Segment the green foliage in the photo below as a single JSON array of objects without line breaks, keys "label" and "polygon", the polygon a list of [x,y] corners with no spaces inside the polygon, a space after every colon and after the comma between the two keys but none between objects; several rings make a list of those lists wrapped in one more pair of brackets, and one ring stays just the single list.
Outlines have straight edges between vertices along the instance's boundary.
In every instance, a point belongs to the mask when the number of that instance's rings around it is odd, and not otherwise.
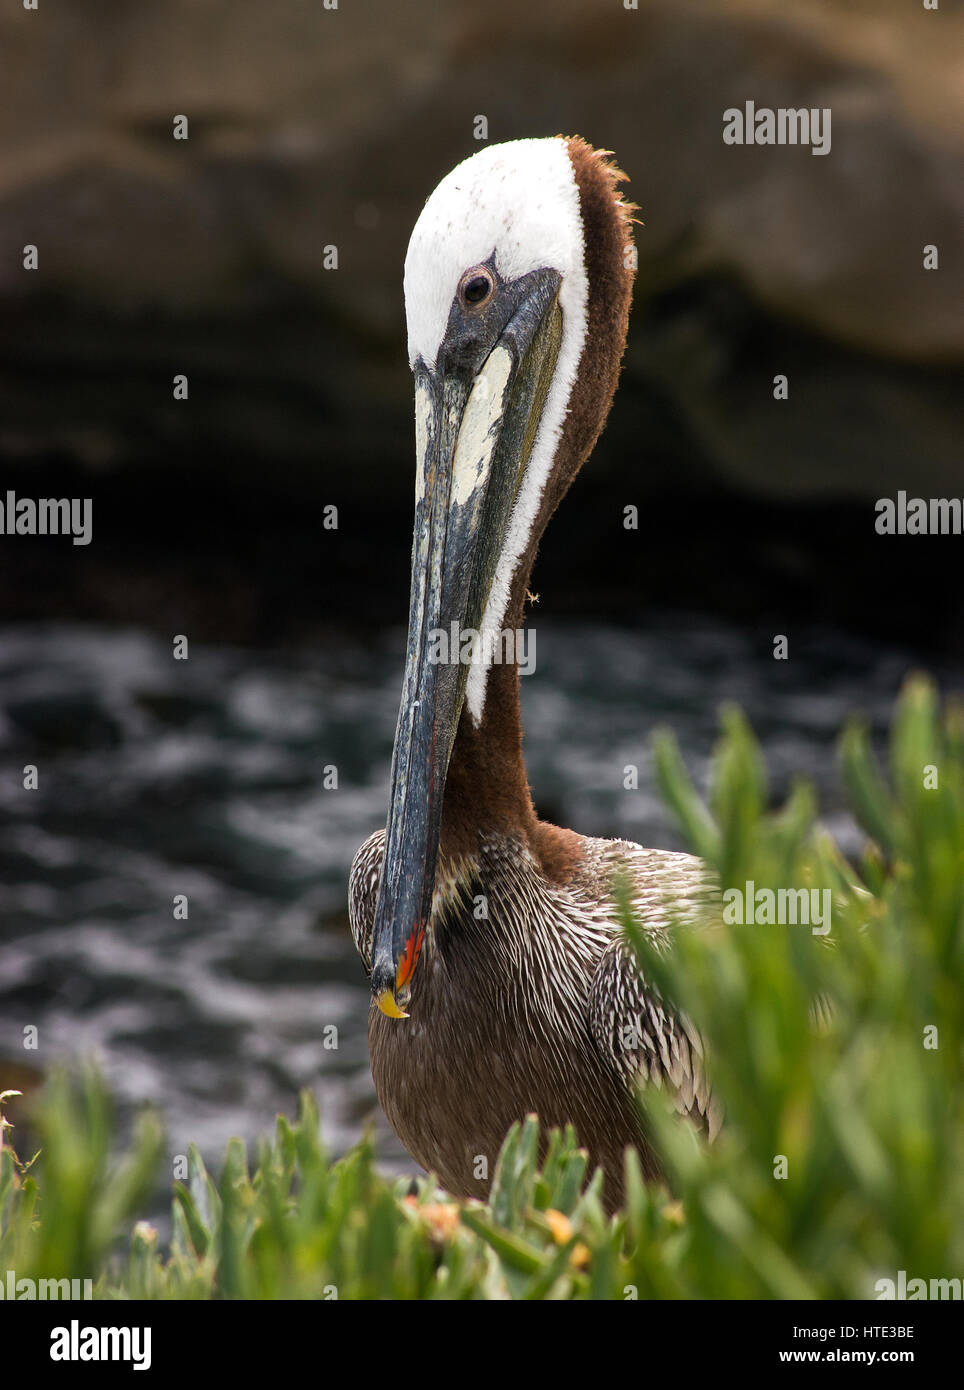
[{"label": "green foliage", "polygon": [[153,1184],[163,1148],[156,1118],[142,1117],[120,1162],[112,1162],[109,1102],[96,1075],[52,1076],[35,1118],[43,1149],[35,1165],[21,1162],[6,1139],[0,1147],[0,1267],[28,1277],[93,1277],[97,1296],[148,1298],[560,1298],[873,1297],[877,1278],[960,1277],[964,1268],[964,1106],[960,1081],[964,1040],[964,724],[955,710],[942,717],[932,687],[917,679],[903,693],[892,734],[889,778],[876,766],[865,729],[854,723],[840,741],[843,779],[870,841],[857,869],[847,863],[816,820],[812,793],[800,785],[779,812],[768,812],[765,771],[758,747],[739,713],[726,712],[707,806],[693,789],[671,737],[656,738],[656,777],[691,841],[723,887],[812,888],[832,894],[831,931],[817,936],[805,925],[679,926],[673,952],[661,955],[628,913],[625,926],[648,980],[700,1026],[714,1089],[726,1109],[723,1130],[712,1146],[672,1115],[661,1093],[648,1090],[640,1099],[665,1162],[666,1184],[646,1185],[635,1154],[627,1156],[625,1210],[606,1216],[598,1173],[586,1186],[586,1160],[571,1134],[554,1134],[541,1163],[534,1119],[507,1135],[487,1204],[450,1202],[425,1179],[412,1197],[377,1174],[369,1139],[332,1164],[322,1148],[314,1102],[305,1092],[295,1124],[279,1117],[273,1137],[259,1145],[252,1171],[241,1141],[231,1141],[217,1181],[192,1149],[187,1183],[175,1183],[170,1250],[144,1222],[119,1246]]},{"label": "green foliage", "polygon": [[[62,1073],[50,1077],[37,1118],[43,1141],[42,1155],[24,1163],[7,1142],[0,1149],[0,1267],[31,1278],[89,1277],[101,1267],[119,1232],[134,1210],[151,1195],[163,1140],[157,1117],[147,1114],[140,1118],[130,1152],[120,1163],[109,1160],[112,1131],[110,1102],[103,1083],[96,1073],[87,1069],[73,1086]],[[43,1199],[40,1193],[36,1170],[42,1170]]]},{"label": "green foliage", "polygon": [[[961,1084],[964,1038],[964,747],[960,713],[941,718],[934,689],[920,678],[908,682],[898,706],[891,742],[889,782],[876,765],[865,728],[854,722],[841,739],[842,772],[857,816],[872,841],[855,871],[815,821],[811,792],[797,787],[783,811],[767,816],[760,752],[740,716],[731,712],[713,765],[712,822],[700,806],[667,736],[656,745],[660,781],[685,824],[701,826],[700,846],[723,886],[811,887],[832,893],[831,932],[821,937],[805,926],[743,925],[679,933],[671,955],[656,955],[639,926],[628,926],[646,974],[699,1025],[726,1118],[718,1143],[702,1148],[648,1096],[646,1110],[667,1160],[667,1178],[686,1215],[669,1274],[665,1251],[642,1241],[631,1261],[642,1293],[719,1297],[873,1297],[875,1281],[906,1269],[909,1277],[960,1277],[964,1269],[964,1110]],[[774,1177],[780,1155],[786,1159],[786,1177]]]},{"label": "green foliage", "polygon": [[538,1128],[534,1117],[510,1131],[498,1163],[488,1206],[474,1203],[471,1210],[440,1200],[427,1178],[414,1196],[403,1195],[408,1182],[391,1184],[377,1174],[372,1144],[366,1139],[339,1163],[330,1163],[320,1141],[318,1116],[311,1093],[304,1091],[295,1125],[280,1116],[272,1140],[261,1144],[252,1174],[241,1141],[230,1141],[218,1182],[209,1174],[198,1151],[191,1147],[188,1182],[174,1184],[172,1241],[167,1255],[158,1250],[157,1232],[145,1222],[135,1224],[127,1253],[109,1257],[108,1246],[146,1198],[159,1160],[159,1137],[154,1119],[141,1122],[126,1157],[117,1166],[108,1163],[108,1107],[102,1084],[93,1072],[73,1079],[62,1073],[52,1077],[36,1120],[44,1138],[41,1187],[8,1144],[3,1149],[0,1188],[0,1264],[19,1278],[94,1278],[95,1296],[105,1298],[444,1298],[567,1297],[590,1292],[594,1281],[578,1231],[591,1228],[602,1245],[618,1241],[615,1229],[609,1230],[599,1202],[600,1175],[583,1191],[587,1162],[572,1133],[553,1136],[541,1168],[538,1162]]}]

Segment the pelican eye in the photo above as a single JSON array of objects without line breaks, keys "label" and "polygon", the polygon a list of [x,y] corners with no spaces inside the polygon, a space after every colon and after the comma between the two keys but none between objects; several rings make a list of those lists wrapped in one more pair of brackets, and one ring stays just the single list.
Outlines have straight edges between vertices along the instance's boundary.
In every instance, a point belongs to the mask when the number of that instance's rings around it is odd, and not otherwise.
[{"label": "pelican eye", "polygon": [[472,270],[464,276],[461,287],[461,297],[466,305],[476,307],[486,302],[494,290],[494,282],[491,275],[486,270]]}]

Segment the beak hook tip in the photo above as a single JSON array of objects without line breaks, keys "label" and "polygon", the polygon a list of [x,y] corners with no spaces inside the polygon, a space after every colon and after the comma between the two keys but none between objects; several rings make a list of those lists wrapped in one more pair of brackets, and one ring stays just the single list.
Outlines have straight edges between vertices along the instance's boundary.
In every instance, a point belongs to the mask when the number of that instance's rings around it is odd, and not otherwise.
[{"label": "beak hook tip", "polygon": [[394,992],[386,986],[376,996],[376,1003],[380,1011],[387,1017],[393,1019],[405,1019],[410,1016],[400,1008],[395,998]]}]

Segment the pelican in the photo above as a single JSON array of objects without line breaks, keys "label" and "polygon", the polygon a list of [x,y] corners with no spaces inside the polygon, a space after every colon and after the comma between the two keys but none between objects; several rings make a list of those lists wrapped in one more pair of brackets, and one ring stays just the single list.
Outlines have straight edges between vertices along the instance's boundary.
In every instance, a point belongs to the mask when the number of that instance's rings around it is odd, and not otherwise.
[{"label": "pelican", "polygon": [[[518,660],[498,660],[500,637],[521,630],[536,550],[546,524],[598,438],[611,406],[625,344],[634,264],[631,206],[620,195],[621,171],[579,137],[520,140],[484,148],[448,173],[425,204],[410,238],[404,272],[409,358],[415,381],[416,501],[407,653],[393,758],[387,828],[371,836],[356,853],[349,880],[350,929],[371,981],[369,1040],[373,1078],[381,1106],[408,1152],[454,1196],[485,1198],[502,1141],[512,1123],[535,1111],[544,1129],[572,1122],[594,1168],[603,1167],[607,1205],[619,1205],[626,1146],[636,1147],[646,1176],[659,1176],[660,1162],[645,1132],[635,1094],[639,1080],[667,1088],[678,1110],[711,1131],[715,1112],[695,1028],[648,987],[621,936],[613,885],[617,874],[630,884],[636,918],[659,946],[668,941],[672,920],[697,915],[708,894],[707,870],[694,856],[587,837],[537,819],[523,762]],[[469,632],[470,661],[463,646],[439,660],[437,635]]]}]

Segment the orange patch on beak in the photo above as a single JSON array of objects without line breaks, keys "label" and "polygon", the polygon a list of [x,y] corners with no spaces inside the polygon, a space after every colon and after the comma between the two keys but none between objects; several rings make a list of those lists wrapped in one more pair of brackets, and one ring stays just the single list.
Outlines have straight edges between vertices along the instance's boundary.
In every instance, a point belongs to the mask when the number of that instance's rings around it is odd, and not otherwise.
[{"label": "orange patch on beak", "polygon": [[400,990],[410,980],[420,953],[424,937],[424,927],[417,926],[406,942],[402,957],[398,965],[396,975],[396,990]]},{"label": "orange patch on beak", "polygon": [[411,978],[421,950],[424,938],[424,927],[417,926],[406,942],[402,956],[396,971],[395,990],[385,988],[376,998],[377,1005],[383,1014],[392,1019],[403,1019],[410,1016],[399,1006],[396,995],[401,991]]}]

